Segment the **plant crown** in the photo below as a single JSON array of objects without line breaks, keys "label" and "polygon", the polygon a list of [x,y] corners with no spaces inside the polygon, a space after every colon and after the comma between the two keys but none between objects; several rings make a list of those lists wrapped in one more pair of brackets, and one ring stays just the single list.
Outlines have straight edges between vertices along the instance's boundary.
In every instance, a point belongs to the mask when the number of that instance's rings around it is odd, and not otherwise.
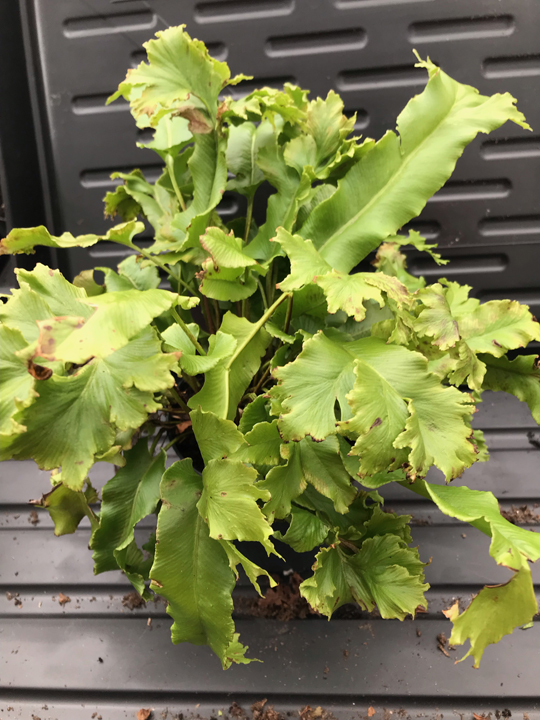
[{"label": "plant crown", "polygon": [[[535,355],[506,358],[506,353],[540,339],[540,327],[525,306],[511,300],[481,302],[469,296],[470,288],[445,279],[430,285],[407,272],[402,246],[411,245],[445,263],[418,232],[401,230],[448,180],[467,143],[509,121],[529,128],[509,93],[487,97],[453,80],[429,60],[417,62],[429,75],[425,90],[410,100],[397,119],[397,132],[389,131],[378,141],[351,136],[356,118],[344,116],[342,99],[331,90],[325,99],[308,100],[308,92],[293,85],[227,96],[227,88],[242,81],[180,27],[171,27],[146,44],[148,60],[129,72],[111,99],[126,98],[139,128],[156,129],[147,145],[164,161],[163,173],[152,185],[139,170],[113,175],[122,183],[105,196],[105,214],[123,220],[103,235],[51,235],[44,227],[13,229],[1,243],[1,253],[32,253],[36,244],[57,248],[88,247],[99,242],[117,242],[130,252],[115,270],[103,267],[104,285],[88,269],[69,283],[60,272],[38,264],[33,271],[17,269],[19,285],[1,307],[1,438],[3,459],[34,459],[40,468],[52,470],[52,488],[38,503],[50,512],[57,535],[74,532],[84,515],[90,519],[95,573],[121,569],[142,597],[163,596],[173,619],[172,641],[210,645],[224,666],[250,662],[233,624],[231,595],[240,566],[259,592],[258,577],[275,584],[268,572],[246,556],[242,541],[261,544],[268,555],[278,554],[273,537],[300,553],[317,549],[314,571],[299,587],[311,607],[328,618],[344,602],[400,620],[426,606],[425,564],[411,544],[410,517],[384,511],[378,488],[393,482],[431,500],[447,515],[470,524],[490,537],[492,560],[513,570],[505,585],[484,588],[461,613],[457,604],[446,613],[454,624],[450,644],[471,643],[467,654],[478,664],[487,645],[529,621],[538,610],[528,562],[540,558],[540,536],[504,520],[494,495],[449,484],[473,463],[489,459],[481,431],[471,429],[471,419],[484,389],[506,391],[525,401],[540,424],[540,372]],[[216,211],[225,191],[239,195],[247,215],[225,223]],[[94,462],[112,462],[118,470],[99,496],[87,476]],[[152,513],[157,516],[156,534],[141,548],[135,539],[134,526]],[[262,225],[253,220],[254,197],[263,183],[273,188]],[[166,448],[173,443],[186,457],[166,467]],[[431,466],[439,468],[447,484],[424,481]],[[145,225],[153,227],[153,243],[135,244]],[[194,467],[188,447],[193,440],[201,459]],[[376,252],[371,271],[357,265]],[[171,290],[160,289],[161,277],[169,279]]]}]

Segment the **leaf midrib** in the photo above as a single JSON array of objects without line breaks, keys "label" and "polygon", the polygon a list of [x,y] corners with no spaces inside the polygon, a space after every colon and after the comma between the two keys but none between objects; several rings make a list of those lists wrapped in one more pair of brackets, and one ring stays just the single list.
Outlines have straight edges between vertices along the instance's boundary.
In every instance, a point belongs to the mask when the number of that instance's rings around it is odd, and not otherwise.
[{"label": "leaf midrib", "polygon": [[[456,102],[456,97],[454,97],[454,101],[448,113],[443,116],[433,129],[431,133],[410,153],[403,159],[399,169],[392,177],[389,182],[385,184],[359,212],[343,225],[320,246],[319,251],[321,254],[326,247],[331,247],[334,241],[339,238],[342,233],[349,229],[350,226],[354,224],[376,204],[382,195],[386,194],[391,187],[395,184],[409,164],[417,155],[427,142],[432,138],[439,128],[451,115],[459,103]],[[394,133],[399,139],[400,152],[401,150],[401,136]],[[387,233],[386,237],[392,233]],[[384,135],[379,142],[385,137]],[[393,133],[395,131],[388,131]]]}]

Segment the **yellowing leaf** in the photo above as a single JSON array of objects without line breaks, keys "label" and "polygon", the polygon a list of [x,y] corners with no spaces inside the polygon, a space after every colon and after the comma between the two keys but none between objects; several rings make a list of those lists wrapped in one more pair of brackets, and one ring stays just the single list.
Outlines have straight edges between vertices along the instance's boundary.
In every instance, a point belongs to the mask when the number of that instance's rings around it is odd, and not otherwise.
[{"label": "yellowing leaf", "polygon": [[88,234],[74,237],[70,232],[65,232],[60,236],[56,237],[51,235],[44,226],[29,228],[17,228],[12,230],[7,237],[0,241],[0,255],[5,254],[34,253],[35,246],[43,246],[56,248],[89,247],[100,241],[115,242],[124,245],[130,246],[134,235],[141,233],[144,229],[144,224],[132,220],[109,229],[105,235]]},{"label": "yellowing leaf", "polygon": [[153,399],[153,393],[171,387],[175,381],[170,372],[176,361],[176,356],[162,354],[155,332],[148,328],[121,349],[102,359],[94,359],[72,375],[64,377],[54,375],[39,384],[39,395],[30,406],[19,411],[14,417],[15,422],[25,426],[27,431],[10,438],[4,450],[5,459],[34,459],[42,469],[52,469],[61,466],[63,483],[75,491],[81,489],[89,469],[100,455],[104,454],[115,444],[116,432],[140,427],[146,420],[149,413],[156,411],[161,406]]},{"label": "yellowing leaf", "polygon": [[424,594],[429,586],[423,583],[423,564],[419,559],[417,550],[409,548],[394,535],[388,534],[366,539],[356,554],[348,555],[339,547],[323,549],[317,556],[314,575],[302,583],[299,590],[313,608],[330,617],[335,610],[345,603],[355,601],[365,610],[371,611],[376,605],[382,617],[403,619],[409,614],[414,615],[418,605],[427,606]]},{"label": "yellowing leaf", "polygon": [[516,572],[508,583],[498,586],[487,586],[474,598],[468,608],[460,616],[455,606],[448,615],[454,624],[450,644],[462,644],[469,638],[472,646],[464,658],[473,655],[477,667],[487,645],[499,641],[504,635],[512,632],[515,627],[529,622],[538,610],[528,560],[534,562],[540,558],[540,535],[512,524],[501,516],[497,500],[490,492],[471,490],[465,487],[441,486],[418,481],[417,492],[432,499],[445,514],[470,523],[491,537],[490,554],[498,564],[512,568]]},{"label": "yellowing leaf", "polygon": [[538,356],[529,355],[527,356],[520,356],[511,361],[504,357],[494,358],[487,356],[481,356],[481,360],[487,365],[487,370],[483,384],[483,388],[505,392],[515,395],[518,399],[527,403],[536,422],[540,425],[540,366],[538,362]]},{"label": "yellowing leaf", "polygon": [[31,404],[34,394],[33,390],[34,379],[28,370],[27,363],[16,355],[17,352],[26,348],[27,344],[22,335],[18,330],[0,324],[0,432],[9,434],[24,429],[13,422],[12,417],[21,404]]},{"label": "yellowing leaf", "polygon": [[118,91],[109,98],[110,102],[121,96],[130,102],[134,117],[139,118],[145,114],[148,119],[159,118],[158,112],[162,109],[170,111],[193,95],[198,101],[213,123],[216,119],[218,95],[231,76],[227,64],[211,58],[203,42],[191,38],[184,30],[184,25],[156,32],[156,38],[145,43],[149,64],[143,62],[136,68],[128,70],[126,78],[120,85]]},{"label": "yellowing leaf", "polygon": [[460,338],[457,320],[452,315],[447,300],[445,291],[442,285],[438,283],[419,291],[419,297],[425,308],[420,313],[414,328],[419,335],[433,337],[433,342],[443,350],[454,347]]},{"label": "yellowing leaf", "polygon": [[[280,404],[278,428],[286,440],[298,440],[307,435],[318,441],[336,433],[336,428],[358,441],[355,450],[361,457],[361,475],[369,475],[407,463],[410,476],[425,475],[431,464],[441,467],[447,478],[455,477],[476,460],[475,448],[469,440],[471,431],[467,422],[473,410],[472,399],[454,388],[443,387],[435,376],[428,372],[427,362],[423,356],[396,345],[388,345],[378,338],[364,338],[351,342],[341,342],[320,333],[305,343],[302,351],[295,361],[274,371],[280,383],[269,392]],[[336,401],[342,420],[336,417]]]},{"label": "yellowing leaf", "polygon": [[198,446],[205,464],[208,464],[211,460],[220,459],[234,455],[245,443],[244,437],[232,421],[221,418],[210,412],[203,412],[200,407],[190,413],[193,429]]},{"label": "yellowing leaf", "polygon": [[473,667],[478,668],[485,649],[490,644],[497,643],[506,635],[511,634],[515,628],[530,622],[538,610],[530,569],[526,566],[522,566],[507,583],[494,586],[486,586],[475,597],[465,611],[460,614],[458,608],[454,607],[452,612],[447,614],[453,625],[452,633],[449,641],[451,645],[461,645],[470,639],[470,648],[461,661],[470,655],[475,659]]},{"label": "yellowing leaf", "polygon": [[93,530],[97,526],[98,522],[89,509],[89,505],[97,502],[98,497],[96,492],[88,480],[85,492],[71,490],[61,482],[54,486],[52,490],[44,495],[38,500],[30,501],[33,506],[47,509],[54,523],[54,534],[58,536],[74,533],[80,522],[86,515],[90,516],[90,520]]},{"label": "yellowing leaf", "polygon": [[142,291],[133,289],[87,298],[84,302],[96,308],[88,319],[63,317],[38,322],[39,336],[36,354],[41,357],[77,363],[83,363],[92,357],[105,357],[125,346],[132,337],[148,326],[153,318],[167,310],[176,303],[176,296],[172,293],[157,289]]}]

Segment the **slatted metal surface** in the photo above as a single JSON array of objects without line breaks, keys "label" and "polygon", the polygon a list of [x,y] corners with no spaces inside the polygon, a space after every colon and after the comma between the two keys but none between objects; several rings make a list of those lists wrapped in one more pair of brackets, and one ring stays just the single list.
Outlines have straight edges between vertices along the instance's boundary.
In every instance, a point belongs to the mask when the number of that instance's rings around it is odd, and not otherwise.
[{"label": "slatted metal surface", "polygon": [[[358,131],[376,138],[394,124],[398,112],[426,80],[413,66],[412,47],[484,93],[511,91],[535,130],[531,134],[508,124],[488,138],[480,137],[467,149],[451,182],[428,204],[416,227],[438,243],[452,263],[443,271],[447,277],[471,284],[482,298],[511,297],[528,303],[540,317],[540,103],[539,9],[536,0],[224,0],[21,0],[44,184],[47,189],[48,225],[56,231],[93,232],[107,229],[100,205],[113,170],[140,167],[151,177],[160,171],[152,152],[135,148],[139,136],[125,104],[103,105],[124,75],[126,67],[145,58],[140,45],[159,29],[182,22],[235,72],[252,73],[254,86],[295,81],[322,96],[332,87],[342,94],[348,112],[358,111]],[[0,717],[61,720],[134,718],[140,708],[154,708],[154,717],[226,717],[232,700],[245,707],[265,697],[281,712],[294,714],[304,705],[323,706],[340,719],[372,717],[376,720],[398,717],[472,717],[472,713],[540,720],[540,626],[515,633],[487,652],[479,671],[471,671],[470,660],[456,666],[437,647],[437,635],[449,629],[440,611],[456,597],[467,599],[485,582],[503,582],[508,574],[489,559],[485,537],[448,519],[401,488],[387,489],[387,504],[398,512],[412,512],[417,523],[413,529],[424,559],[434,556],[425,574],[431,584],[429,613],[402,623],[368,618],[327,622],[317,619],[287,623],[240,618],[237,625],[252,654],[265,662],[223,672],[207,648],[169,645],[170,621],[161,603],[130,611],[121,602],[129,587],[120,575],[93,576],[85,522],[75,535],[55,539],[47,515],[40,512],[37,525],[30,524],[27,499],[41,495],[49,480],[30,463],[4,463],[0,469]],[[503,508],[540,503],[540,433],[525,407],[508,396],[486,396],[477,418],[492,450],[491,462],[473,467],[462,478],[469,486],[495,492]],[[95,264],[115,264],[120,258],[116,247],[100,247],[59,257],[67,276]],[[434,280],[436,269],[423,258],[411,252],[411,269]],[[97,465],[94,479],[99,487],[107,479],[108,465]],[[226,218],[239,210],[227,197],[221,210]],[[57,600],[61,591],[72,599],[62,607]],[[138,531],[143,538],[150,529],[142,523]],[[243,583],[236,592],[250,592]]]},{"label": "slatted metal surface", "polygon": [[[169,644],[170,621],[161,602],[129,611],[121,601],[131,588],[118,572],[94,577],[88,548],[89,530],[86,519],[74,535],[55,538],[47,512],[38,511],[38,523],[33,524],[26,501],[43,493],[49,477],[30,463],[7,462],[1,466],[0,503],[0,681],[0,718],[80,719],[101,713],[103,719],[135,718],[138,708],[153,708],[155,719],[163,712],[208,718],[226,714],[233,701],[245,706],[266,697],[279,711],[294,713],[307,704],[324,707],[338,718],[365,718],[369,707],[375,708],[375,720],[390,720],[390,711],[410,717],[464,716],[507,710],[519,718],[540,719],[540,621],[527,631],[518,630],[486,653],[479,671],[472,671],[470,660],[454,666],[463,649],[450,652],[447,658],[438,648],[437,634],[450,630],[440,611],[459,597],[463,607],[484,583],[504,582],[510,574],[488,558],[489,539],[474,529],[453,521],[402,487],[385,487],[386,504],[396,511],[414,515],[413,535],[424,559],[434,558],[425,573],[430,586],[428,612],[401,623],[368,617],[327,621],[320,619],[287,622],[239,618],[236,625],[252,654],[265,662],[223,671],[208,649]],[[525,407],[510,396],[486,393],[476,424],[484,429],[493,456],[489,464],[477,464],[455,483],[494,492],[505,510],[526,505],[534,514],[540,512],[540,432]],[[110,475],[110,467],[102,463],[94,469],[93,481],[99,488]],[[145,540],[151,524],[143,521],[136,531],[139,540]],[[249,583],[242,580],[234,593],[250,597]],[[533,567],[533,578],[540,599],[540,568]],[[59,604],[60,592],[71,599],[66,605]],[[435,471],[429,479],[439,480]]]},{"label": "slatted metal surface", "polygon": [[[233,71],[253,74],[254,80],[239,87],[239,93],[262,84],[278,86],[287,80],[309,87],[314,95],[325,95],[331,87],[343,94],[347,112],[358,112],[357,131],[376,138],[395,125],[395,118],[411,96],[423,89],[426,72],[414,68],[413,47],[442,65],[451,75],[488,93],[511,91],[535,131],[531,133],[508,123],[488,138],[481,136],[468,147],[451,181],[430,202],[414,226],[441,245],[445,256],[454,261],[444,272],[448,277],[471,284],[481,297],[524,297],[540,315],[540,102],[539,8],[536,0],[200,0],[54,0],[25,0],[30,52],[41,73],[42,93],[38,94],[44,141],[44,169],[51,192],[50,222],[58,231],[93,232],[105,230],[110,224],[103,219],[101,199],[111,184],[109,175],[113,170],[140,167],[153,178],[159,170],[154,153],[135,147],[138,135],[126,103],[119,101],[105,108],[104,101],[124,76],[127,67],[145,58],[140,44],[168,25],[185,23],[191,34],[204,40],[216,57],[227,60]],[[120,259],[118,247],[100,247],[71,252],[60,261],[73,274],[88,265],[114,263]],[[412,253],[412,269],[431,278],[439,272],[431,262]],[[225,218],[238,211],[235,202],[226,197],[222,208]]]}]

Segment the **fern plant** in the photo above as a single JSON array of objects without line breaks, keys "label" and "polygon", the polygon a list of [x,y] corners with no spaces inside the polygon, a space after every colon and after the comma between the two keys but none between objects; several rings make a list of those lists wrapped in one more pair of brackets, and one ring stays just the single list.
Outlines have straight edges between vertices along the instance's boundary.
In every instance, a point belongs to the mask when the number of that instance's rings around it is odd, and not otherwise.
[{"label": "fern plant", "polygon": [[[356,119],[346,117],[337,93],[309,101],[307,91],[286,83],[282,91],[263,87],[238,100],[227,96],[227,88],[241,81],[178,26],[146,43],[148,61],[129,71],[110,101],[124,96],[139,127],[156,130],[148,145],[164,161],[162,176],[152,185],[139,170],[113,176],[123,182],[105,197],[105,214],[123,220],[104,235],[51,235],[44,227],[13,229],[1,243],[1,253],[32,253],[36,244],[63,249],[113,241],[132,251],[114,270],[102,267],[103,285],[90,268],[70,281],[43,265],[17,272],[19,285],[1,306],[1,457],[27,459],[52,472],[52,488],[38,503],[50,512],[57,535],[74,532],[83,517],[89,517],[95,573],[121,569],[144,599],[155,593],[167,599],[174,641],[210,645],[225,667],[249,661],[234,629],[231,596],[240,565],[259,592],[258,578],[269,573],[243,554],[242,540],[261,544],[268,555],[277,553],[273,537],[301,552],[317,550],[313,573],[299,588],[313,609],[329,617],[341,604],[353,602],[386,618],[404,618],[426,604],[423,560],[411,543],[409,517],[383,511],[379,487],[394,482],[432,501],[441,511],[490,535],[492,560],[514,571],[506,585],[483,588],[466,609],[450,608],[453,646],[469,642],[476,667],[487,645],[531,620],[537,609],[529,563],[540,558],[540,536],[510,524],[501,515],[494,495],[451,484],[466,468],[489,457],[480,431],[471,429],[471,419],[484,389],[506,391],[526,402],[540,423],[540,370],[534,355],[506,358],[506,352],[540,339],[540,327],[526,307],[510,300],[479,303],[465,286],[443,279],[431,285],[407,272],[402,246],[410,245],[445,263],[417,232],[400,232],[450,176],[465,146],[479,133],[488,133],[508,121],[529,128],[509,94],[486,96],[453,80],[429,60],[417,62],[428,75],[426,88],[406,105],[392,130],[377,141],[350,136]],[[224,223],[216,210],[226,190],[243,196],[247,217]],[[94,462],[111,462],[118,469],[99,497],[87,476]],[[253,199],[264,182],[272,187],[263,224],[253,221]],[[137,522],[155,513],[156,533],[142,549],[133,535]],[[429,483],[423,479],[431,466],[439,467],[445,482]],[[184,458],[166,468],[166,450],[173,444]],[[136,244],[145,226],[153,228],[153,242]],[[374,252],[373,271],[356,270]],[[166,276],[172,290],[158,287]]]}]

